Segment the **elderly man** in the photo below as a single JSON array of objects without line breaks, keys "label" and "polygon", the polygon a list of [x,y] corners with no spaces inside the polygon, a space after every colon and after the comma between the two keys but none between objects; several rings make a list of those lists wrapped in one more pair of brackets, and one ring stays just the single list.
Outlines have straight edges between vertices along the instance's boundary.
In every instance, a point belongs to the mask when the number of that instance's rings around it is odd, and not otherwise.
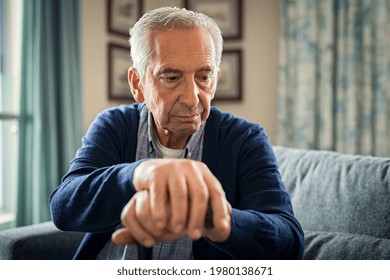
[{"label": "elderly man", "polygon": [[[215,94],[220,72],[219,68],[223,42],[220,30],[214,21],[203,14],[176,8],[160,8],[145,14],[130,31],[131,56],[134,64],[128,71],[129,84],[136,103],[132,105],[124,105],[107,110],[99,115],[89,129],[78,152],[61,184],[53,193],[50,201],[53,219],[59,229],[88,232],[77,252],[75,259],[137,259],[137,244],[150,248],[151,259],[291,259],[302,257],[303,248],[303,232],[293,213],[289,194],[285,191],[268,137],[260,126],[220,111],[210,105]],[[210,225],[206,222],[210,213]]]}]

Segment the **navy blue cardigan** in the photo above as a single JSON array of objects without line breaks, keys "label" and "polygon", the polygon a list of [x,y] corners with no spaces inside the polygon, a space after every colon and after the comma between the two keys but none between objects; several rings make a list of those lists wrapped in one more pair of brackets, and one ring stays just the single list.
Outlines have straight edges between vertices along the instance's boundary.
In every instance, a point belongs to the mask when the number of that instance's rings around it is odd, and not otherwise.
[{"label": "navy blue cardigan", "polygon": [[[286,191],[279,173],[275,157],[267,136],[260,126],[220,111],[213,106],[206,124],[202,160],[222,184],[228,201],[232,204],[232,233],[225,242],[215,243],[204,237],[193,243],[193,254],[195,259],[298,259],[302,257],[303,249],[303,232],[293,213],[290,197]],[[50,206],[54,223],[60,230],[87,232],[76,254],[75,259],[94,259],[109,239],[113,231],[120,223],[120,216],[122,209],[135,192],[132,182],[133,171],[140,162],[135,161],[140,104],[119,106],[105,111],[98,116],[82,140],[82,145],[71,164],[70,169],[50,197]]]}]

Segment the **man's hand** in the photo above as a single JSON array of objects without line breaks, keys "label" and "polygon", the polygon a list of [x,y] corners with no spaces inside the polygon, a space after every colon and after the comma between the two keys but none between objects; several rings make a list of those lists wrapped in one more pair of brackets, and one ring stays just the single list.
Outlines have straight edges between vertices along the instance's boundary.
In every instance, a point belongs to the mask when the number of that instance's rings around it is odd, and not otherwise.
[{"label": "man's hand", "polygon": [[147,247],[151,247],[155,242],[173,240],[177,239],[186,232],[174,233],[168,228],[161,230],[156,228],[150,213],[150,197],[147,189],[136,193],[122,211],[121,220],[124,227],[114,232],[112,240],[116,243],[121,245],[128,244],[132,244],[137,242]]},{"label": "man's hand", "polygon": [[[203,162],[184,159],[154,159],[142,162],[134,171],[133,182],[137,192],[122,211],[121,220],[125,228],[116,231],[113,236],[113,241],[119,244],[139,242],[146,246],[150,246],[157,241],[174,240],[185,234],[192,240],[197,240],[203,235],[216,242],[221,242],[226,240],[230,234],[231,229],[230,206],[226,199],[225,194],[219,182]],[[207,231],[204,227],[206,211],[209,204],[212,210],[213,229]]]}]

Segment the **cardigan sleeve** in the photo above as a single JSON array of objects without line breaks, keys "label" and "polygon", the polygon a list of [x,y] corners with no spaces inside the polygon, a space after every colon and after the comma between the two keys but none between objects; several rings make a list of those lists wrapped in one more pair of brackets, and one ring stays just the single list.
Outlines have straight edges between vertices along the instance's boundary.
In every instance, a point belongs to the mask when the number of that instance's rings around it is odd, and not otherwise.
[{"label": "cardigan sleeve", "polygon": [[120,215],[123,208],[135,192],[132,182],[132,175],[135,168],[140,162],[134,162],[136,145],[138,122],[137,112],[135,108],[131,109],[127,106],[108,110],[100,114],[92,124],[82,140],[82,145],[71,164],[69,171],[63,178],[61,183],[53,192],[50,197],[50,204],[53,221],[58,228],[62,230],[89,232],[102,232],[111,230],[120,223]]},{"label": "cardigan sleeve", "polygon": [[220,125],[216,122],[220,130],[214,130],[209,126],[209,131],[218,131],[212,138],[206,141],[207,145],[206,154],[211,149],[218,149],[218,156],[216,160],[206,156],[216,176],[220,181],[225,191],[227,197],[233,208],[231,216],[232,220],[232,231],[226,242],[216,243],[207,240],[210,246],[225,253],[234,259],[300,259],[303,254],[303,231],[293,212],[290,196],[287,192],[281,178],[271,144],[263,128],[259,126],[240,119],[233,119]]}]

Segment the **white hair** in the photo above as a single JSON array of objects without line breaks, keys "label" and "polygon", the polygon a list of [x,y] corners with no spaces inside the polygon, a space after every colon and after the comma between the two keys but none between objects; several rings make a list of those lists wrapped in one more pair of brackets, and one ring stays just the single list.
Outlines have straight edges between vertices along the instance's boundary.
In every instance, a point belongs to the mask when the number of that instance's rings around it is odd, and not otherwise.
[{"label": "white hair", "polygon": [[215,48],[215,65],[219,68],[221,62],[221,58],[223,45],[223,40],[221,30],[214,20],[202,13],[199,13],[182,8],[182,9],[174,7],[163,7],[147,12],[135,23],[134,27],[130,29],[129,33],[130,35],[129,42],[131,50],[131,57],[133,62],[133,66],[138,70],[141,80],[144,80],[146,68],[147,68],[149,59],[153,56],[153,46],[150,37],[153,31],[163,28],[167,30],[171,30],[178,27],[181,28],[205,28],[210,34],[214,42]]}]

